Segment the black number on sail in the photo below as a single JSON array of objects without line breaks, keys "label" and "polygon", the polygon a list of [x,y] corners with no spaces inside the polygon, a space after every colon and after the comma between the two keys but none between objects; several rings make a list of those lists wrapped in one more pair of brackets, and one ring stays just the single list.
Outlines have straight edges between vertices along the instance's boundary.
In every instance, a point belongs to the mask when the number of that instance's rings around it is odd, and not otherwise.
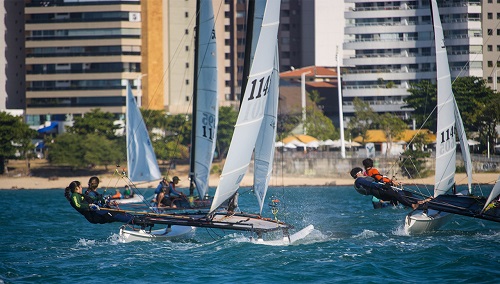
[{"label": "black number on sail", "polygon": [[451,127],[445,131],[441,132],[441,143],[444,143],[454,137],[454,127]]},{"label": "black number on sail", "polygon": [[[250,95],[248,99],[249,100],[257,99],[263,96],[266,96],[269,89],[270,79],[270,75],[268,75],[264,86],[264,83],[265,77],[259,78],[261,79],[256,79],[251,82],[252,86],[252,89]],[[255,95],[255,92],[257,81],[260,81],[258,93]]]},{"label": "black number on sail", "polygon": [[213,115],[207,113],[203,113],[202,124],[202,130],[203,132],[202,136],[210,140],[213,140],[213,130],[215,126],[215,119]]}]

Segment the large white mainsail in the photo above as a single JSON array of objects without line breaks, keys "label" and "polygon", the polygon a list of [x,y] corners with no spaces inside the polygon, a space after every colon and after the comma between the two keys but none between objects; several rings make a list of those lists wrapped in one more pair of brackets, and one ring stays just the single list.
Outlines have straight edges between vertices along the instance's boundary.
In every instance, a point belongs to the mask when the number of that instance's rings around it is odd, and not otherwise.
[{"label": "large white mainsail", "polygon": [[436,1],[431,1],[431,7],[434,29],[436,57],[437,81],[437,118],[436,147],[435,181],[434,196],[446,193],[455,183],[456,161],[455,116],[455,102],[452,90],[450,71],[449,71],[447,54],[442,27],[439,15]]},{"label": "large white mainsail", "polygon": [[267,103],[264,117],[256,144],[254,156],[254,192],[258,200],[260,207],[260,213],[262,212],[264,201],[272,173],[275,148],[276,133],[279,91],[279,65],[278,50],[276,50],[274,69],[272,74],[270,91],[268,93]]},{"label": "large white mainsail", "polygon": [[242,97],[240,109],[224,168],[220,178],[220,182],[216,191],[210,212],[212,212],[233,195],[235,194],[248,168],[264,116],[267,100],[267,95],[270,90],[271,77],[273,70],[275,53],[277,42],[277,36],[279,23],[280,1],[256,1],[258,4],[265,3],[265,8],[262,15],[260,8],[259,10],[256,4],[255,17],[263,16],[260,32],[258,35],[254,33],[252,40],[257,41],[253,58],[251,65],[247,84]]},{"label": "large white mainsail", "polygon": [[[435,177],[434,198],[445,194],[455,187],[456,159],[456,141],[457,135],[460,142],[463,157],[469,181],[469,193],[471,189],[471,177],[472,171],[470,154],[463,124],[453,92],[444,37],[436,0],[431,0],[431,9],[434,31],[436,58],[437,80],[437,120]],[[424,210],[416,210],[406,216],[405,229],[411,233],[421,233],[437,229],[448,222],[453,215],[446,212],[428,209],[428,211]]]},{"label": "large white mainsail", "polygon": [[139,109],[137,105],[129,84],[127,83],[126,116],[126,132],[127,156],[128,178],[133,182],[151,181],[160,179],[161,175],[151,141],[146,127]]},{"label": "large white mainsail", "polygon": [[214,17],[212,1],[199,1],[199,12],[197,23],[197,37],[195,73],[195,84],[193,108],[193,133],[191,153],[191,170],[190,175],[194,180],[200,198],[204,197],[208,190],[208,181],[212,162],[215,150],[216,132],[218,120],[217,68],[216,45],[216,40],[214,26]]}]

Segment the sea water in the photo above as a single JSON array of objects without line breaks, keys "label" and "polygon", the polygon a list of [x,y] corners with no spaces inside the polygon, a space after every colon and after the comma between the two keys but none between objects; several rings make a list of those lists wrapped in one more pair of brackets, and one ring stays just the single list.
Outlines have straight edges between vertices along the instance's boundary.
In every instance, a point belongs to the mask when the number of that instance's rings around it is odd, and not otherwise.
[{"label": "sea water", "polygon": [[[284,246],[269,246],[250,242],[246,233],[198,228],[192,238],[174,241],[122,243],[118,238],[119,223],[99,225],[89,223],[68,204],[62,190],[0,190],[1,227],[0,250],[0,283],[236,283],[468,283],[498,283],[500,276],[500,223],[458,216],[439,231],[417,236],[406,235],[403,228],[404,217],[410,210],[402,208],[373,209],[370,198],[356,193],[351,185],[331,187],[276,187],[269,190],[268,196],[280,199],[278,217],[300,229],[312,223],[316,229],[305,238],[292,245]],[[255,212],[257,204],[250,190],[244,190],[239,199],[240,207],[246,212]],[[272,217],[269,206],[265,204],[263,214]],[[141,192],[146,196],[152,192]]]}]

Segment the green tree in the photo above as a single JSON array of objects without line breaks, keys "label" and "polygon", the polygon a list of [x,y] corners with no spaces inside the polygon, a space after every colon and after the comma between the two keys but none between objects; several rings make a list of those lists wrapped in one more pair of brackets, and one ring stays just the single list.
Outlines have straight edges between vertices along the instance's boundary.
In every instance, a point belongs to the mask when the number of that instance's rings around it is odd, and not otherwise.
[{"label": "green tree", "polygon": [[424,128],[432,129],[436,129],[436,115],[430,116],[434,111],[435,114],[435,109],[437,101],[437,92],[436,85],[431,83],[430,81],[423,81],[411,84],[410,88],[407,91],[411,94],[403,100],[407,103],[406,107],[415,109],[412,115],[415,120],[417,125],[420,125]]},{"label": "green tree", "polygon": [[431,142],[427,140],[425,133],[419,133],[413,138],[412,144],[408,145],[406,150],[401,155],[402,159],[401,159],[399,164],[403,175],[412,178],[427,177],[432,172],[426,168],[425,164],[426,160],[430,155],[430,153],[424,151],[425,145]]},{"label": "green tree", "polygon": [[277,125],[277,135],[278,139],[281,139],[288,136],[293,129],[297,127],[297,125],[301,122],[302,116],[301,118],[301,114],[278,114]]},{"label": "green tree", "polygon": [[321,104],[324,100],[324,98],[320,96],[318,90],[312,90],[308,95],[311,101],[317,106],[321,105]]},{"label": "green tree", "polygon": [[479,140],[482,146],[481,149],[487,151],[487,145],[489,141],[490,145],[495,145],[498,134],[496,128],[500,123],[500,94],[495,92],[496,93],[492,93],[491,98],[486,102],[480,105],[477,111],[477,120],[474,126],[478,129],[479,133]]},{"label": "green tree", "polygon": [[30,140],[36,136],[36,131],[30,129],[28,125],[22,121],[22,117],[13,116],[5,112],[0,112],[0,174],[5,174],[6,162],[7,159],[14,156],[17,151],[26,156],[29,151],[35,149]]},{"label": "green tree", "polygon": [[331,120],[327,117],[319,110],[313,107],[308,107],[307,112],[305,126],[307,130],[307,134],[312,136],[320,140],[334,139],[338,139],[339,135],[336,130]]},{"label": "green tree", "polygon": [[378,114],[373,111],[367,102],[365,102],[358,98],[354,98],[353,102],[355,113],[354,117],[349,121],[348,128],[353,138],[361,134],[363,141],[369,138],[367,132],[370,129],[372,129],[372,125],[378,121]]},{"label": "green tree", "polygon": [[109,165],[119,165],[121,162],[126,160],[125,154],[124,152],[120,152],[120,148],[115,140],[111,140],[101,135],[93,134],[85,135],[84,142],[80,144],[84,153],[83,157],[84,163],[87,167],[94,167],[97,165],[104,165],[107,171]]},{"label": "green tree", "polygon": [[377,123],[379,127],[384,133],[387,139],[387,143],[388,147],[386,154],[390,153],[393,143],[395,139],[401,139],[401,136],[406,129],[408,128],[406,124],[403,120],[396,116],[390,113],[383,113],[385,114],[379,115]]},{"label": "green tree", "polygon": [[53,143],[48,144],[47,146],[49,149],[47,158],[49,163],[57,165],[63,165],[72,167],[72,169],[85,166],[85,162],[84,157],[85,153],[83,148],[82,141],[84,140],[82,135],[77,134],[73,133],[64,133],[59,135],[53,139]]},{"label": "green tree", "polygon": [[224,158],[227,154],[234,130],[234,126],[236,122],[238,114],[233,107],[226,107],[224,106],[219,108],[219,118],[217,136],[217,147],[220,158]]},{"label": "green tree", "polygon": [[[478,120],[482,109],[491,101],[494,96],[494,92],[486,85],[486,81],[477,77],[459,77],[454,81],[452,86],[454,95],[463,120],[465,124],[466,132],[478,131],[476,124],[481,124]],[[412,85],[409,90],[410,94],[405,100],[407,106],[414,109],[413,117],[416,119],[417,125],[423,125],[424,128],[435,129],[437,124],[436,119],[437,90],[436,85],[427,81],[423,81]]]},{"label": "green tree", "polygon": [[73,126],[68,129],[68,132],[77,134],[81,135],[94,134],[102,135],[109,139],[115,139],[115,130],[119,129],[120,126],[114,125],[115,117],[112,113],[107,112],[103,112],[99,109],[93,109],[82,117],[75,117]]}]

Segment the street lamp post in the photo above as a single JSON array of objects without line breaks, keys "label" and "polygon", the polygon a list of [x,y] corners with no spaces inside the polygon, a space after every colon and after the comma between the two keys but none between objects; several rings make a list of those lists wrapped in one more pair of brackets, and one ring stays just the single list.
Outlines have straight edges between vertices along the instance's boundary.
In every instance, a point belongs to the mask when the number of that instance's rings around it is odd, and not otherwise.
[{"label": "street lamp post", "polygon": [[306,119],[306,105],[305,86],[305,75],[311,73],[311,71],[308,71],[301,74],[301,94],[302,112],[302,116],[303,130],[303,134],[307,134],[305,125]]},{"label": "street lamp post", "polygon": [[342,98],[341,81],[340,64],[338,48],[337,46],[337,55],[336,53],[337,65],[338,95],[339,115],[339,125],[340,131],[341,151],[341,157],[344,158],[346,157],[345,145],[344,134],[343,115]]}]

